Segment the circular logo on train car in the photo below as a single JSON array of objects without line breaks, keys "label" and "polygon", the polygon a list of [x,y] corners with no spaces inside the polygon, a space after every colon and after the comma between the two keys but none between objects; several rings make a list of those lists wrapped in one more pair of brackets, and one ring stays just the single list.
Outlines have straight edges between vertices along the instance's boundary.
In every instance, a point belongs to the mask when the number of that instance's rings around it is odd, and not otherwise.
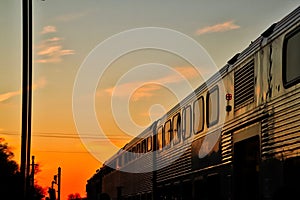
[{"label": "circular logo on train car", "polygon": [[[170,154],[175,149],[181,149],[177,145],[191,146],[192,139],[195,134],[191,131],[191,139],[184,140],[184,133],[177,137],[178,141],[175,142],[175,129],[172,123],[175,118],[171,112],[178,113],[181,117],[175,119],[181,123],[185,120],[183,110],[188,106],[194,109],[193,101],[198,98],[191,80],[199,80],[198,86],[204,84],[204,92],[218,83],[219,95],[225,94],[222,80],[215,82],[211,80],[212,75],[216,81],[220,78],[219,71],[211,58],[202,46],[189,36],[171,29],[155,27],[143,27],[129,30],[113,35],[96,46],[86,57],[78,70],[73,89],[73,115],[77,130],[82,142],[90,153],[101,162],[113,168],[133,173],[148,172],[168,166],[178,159],[185,151],[183,150]],[[217,124],[222,125],[224,118],[221,111]],[[215,138],[209,137],[213,140],[211,144],[217,142],[220,134]],[[199,152],[210,152],[206,145],[204,150],[200,148]],[[188,120],[193,122],[193,112]],[[171,60],[174,55],[176,61]],[[183,62],[178,61],[179,57]],[[162,116],[157,115],[158,111]],[[169,119],[171,123],[166,123]],[[181,124],[180,128],[184,128]],[[191,129],[196,125],[192,125]]]}]

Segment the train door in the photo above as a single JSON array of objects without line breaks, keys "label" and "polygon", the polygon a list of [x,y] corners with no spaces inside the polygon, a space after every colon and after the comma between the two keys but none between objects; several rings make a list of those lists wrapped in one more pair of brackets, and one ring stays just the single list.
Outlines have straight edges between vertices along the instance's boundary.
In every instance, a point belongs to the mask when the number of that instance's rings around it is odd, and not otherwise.
[{"label": "train door", "polygon": [[122,199],[122,187],[117,187],[117,199],[120,200]]},{"label": "train door", "polygon": [[259,199],[259,175],[260,153],[260,143],[259,132],[260,130],[258,122],[257,124],[247,127],[239,131],[235,132],[233,136],[234,146],[233,171],[233,194],[234,200],[255,200]]},{"label": "train door", "polygon": [[190,181],[183,181],[181,187],[182,192],[181,190],[181,192],[182,200],[191,200],[192,198],[192,181],[188,180]]},{"label": "train door", "polygon": [[197,200],[220,200],[221,198],[220,175],[217,173],[213,173],[215,174],[210,174],[204,177],[201,177],[194,181],[194,199]]}]

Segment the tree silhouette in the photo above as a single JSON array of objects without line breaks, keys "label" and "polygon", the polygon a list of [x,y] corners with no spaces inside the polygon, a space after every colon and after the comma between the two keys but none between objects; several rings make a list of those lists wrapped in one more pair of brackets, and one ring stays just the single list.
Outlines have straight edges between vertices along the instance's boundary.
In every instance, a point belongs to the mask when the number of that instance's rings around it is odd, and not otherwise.
[{"label": "tree silhouette", "polygon": [[18,172],[18,166],[16,162],[11,159],[15,156],[14,155],[11,151],[7,144],[8,143],[4,143],[4,139],[2,138],[0,138],[0,167],[1,165],[0,175],[1,177],[4,176],[16,175]]},{"label": "tree silhouette", "polygon": [[81,200],[82,199],[79,193],[74,193],[76,194],[69,194],[68,196],[68,200]]},{"label": "tree silhouette", "polygon": [[[30,192],[30,199],[33,200],[39,200],[43,199],[43,196],[44,198],[46,192],[46,188],[44,188],[38,185],[35,179],[34,182],[34,186]],[[41,172],[40,166],[39,164],[35,164],[34,167],[34,175],[35,175],[40,172]]]},{"label": "tree silhouette", "polygon": [[[13,160],[14,155],[11,149],[8,145],[3,138],[0,138],[0,199],[3,200],[18,199],[22,199],[22,194],[21,181],[22,181],[20,173],[18,164]],[[31,194],[31,199],[34,200],[41,200],[44,196],[45,192],[43,188],[37,185],[35,185],[33,190]],[[38,169],[37,172],[39,171]]]},{"label": "tree silhouette", "polygon": [[21,182],[21,178],[20,174],[18,170],[18,164],[14,161],[12,159],[14,155],[10,148],[9,148],[7,143],[5,143],[3,138],[0,138],[0,191],[1,199],[16,199],[21,198]]}]

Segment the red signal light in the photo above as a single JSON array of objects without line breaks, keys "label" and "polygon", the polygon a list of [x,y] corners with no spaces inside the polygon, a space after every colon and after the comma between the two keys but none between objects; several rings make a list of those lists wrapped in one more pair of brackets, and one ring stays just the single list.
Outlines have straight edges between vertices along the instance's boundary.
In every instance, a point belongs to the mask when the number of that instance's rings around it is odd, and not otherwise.
[{"label": "red signal light", "polygon": [[226,94],[226,100],[229,100],[227,101],[232,100],[232,94],[228,94],[230,93]]}]

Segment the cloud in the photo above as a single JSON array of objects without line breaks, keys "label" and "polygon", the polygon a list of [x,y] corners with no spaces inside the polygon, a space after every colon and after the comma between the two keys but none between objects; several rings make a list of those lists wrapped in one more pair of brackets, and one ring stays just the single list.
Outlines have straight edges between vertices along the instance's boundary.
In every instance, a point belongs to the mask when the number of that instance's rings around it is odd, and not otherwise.
[{"label": "cloud", "polygon": [[11,91],[13,92],[9,92],[2,94],[0,94],[0,102],[6,101],[7,100],[13,97],[17,96],[21,94],[21,91]]},{"label": "cloud", "polygon": [[194,67],[190,66],[182,66],[180,67],[175,67],[176,72],[177,71],[184,76],[186,77],[184,78],[190,79],[195,78],[199,76],[199,74],[198,69],[197,71]]},{"label": "cloud", "polygon": [[58,37],[54,37],[49,39],[45,40],[48,42],[57,42],[62,40],[63,39]]},{"label": "cloud", "polygon": [[45,87],[47,83],[47,81],[45,77],[42,77],[39,79],[34,83],[33,84],[32,86],[33,90],[40,89]]},{"label": "cloud", "polygon": [[[112,87],[105,89],[104,88],[104,92],[109,94],[110,96],[123,97],[128,97],[129,93],[129,92],[133,92],[131,97],[133,101],[137,101],[143,98],[146,98],[153,97],[158,90],[162,89],[163,84],[164,85],[173,84],[179,83],[185,80],[189,80],[200,76],[198,72],[194,67],[190,66],[182,66],[180,67],[176,67],[174,68],[178,73],[182,75],[182,77],[175,73],[172,73],[168,75],[161,77],[155,78],[157,79],[147,80],[146,82],[138,81],[134,81],[129,83],[125,83]],[[96,95],[99,97],[99,96],[103,95],[103,91],[98,91]]]},{"label": "cloud", "polygon": [[[3,102],[16,96],[21,95],[22,91],[20,90],[16,91],[7,92],[2,94],[0,94],[0,102]],[[45,78],[46,77],[42,77],[39,79],[34,83],[32,85],[33,90],[40,89],[40,88],[44,88],[47,82]]]},{"label": "cloud", "polygon": [[[148,84],[143,82],[137,82],[134,82],[122,84],[117,86],[105,89],[104,91],[110,95],[111,96],[116,95],[114,96],[123,97],[127,97],[129,91],[133,91],[136,87],[138,89],[136,90],[135,90],[132,97],[134,101],[136,101],[143,97],[151,97],[155,94],[152,92],[159,90],[161,87],[159,85],[153,84],[152,85],[150,81]],[[119,92],[113,92],[117,90]]]},{"label": "cloud", "polygon": [[51,56],[55,54],[61,50],[62,46],[58,45],[59,46],[46,46],[37,53],[39,55],[46,55]]},{"label": "cloud", "polygon": [[41,34],[45,34],[58,32],[57,31],[55,26],[47,26],[43,27],[43,30],[41,32]]},{"label": "cloud", "polygon": [[41,49],[37,54],[38,55],[47,56],[51,57],[52,56],[56,56],[60,57],[61,56],[74,54],[74,50],[64,50],[62,49],[62,45],[58,45],[54,46],[46,46]]},{"label": "cloud", "polygon": [[223,32],[231,30],[238,29],[241,27],[237,25],[236,25],[232,19],[231,21],[229,21],[222,23],[210,26],[205,27],[197,30],[196,33],[198,35],[200,35],[210,33],[219,32]]},{"label": "cloud", "polygon": [[142,98],[151,97],[155,95],[155,91],[156,91],[162,88],[161,87],[161,86],[154,84],[149,84],[147,85],[146,85],[140,88],[133,93],[132,98],[133,101],[137,101],[141,99]]},{"label": "cloud", "polygon": [[48,38],[40,42],[36,47],[36,54],[38,57],[39,58],[34,61],[37,63],[58,63],[62,61],[63,61],[62,57],[68,55],[76,54],[75,53],[75,51],[70,49],[64,49],[62,44],[63,40],[63,38],[57,37],[50,37],[52,38]]},{"label": "cloud", "polygon": [[41,58],[34,61],[37,63],[58,63],[62,61],[63,60],[62,57],[66,55],[71,55],[75,53],[75,51],[73,50],[67,50],[63,49],[62,45],[57,45],[53,46],[45,46],[40,49],[41,50],[37,52],[37,55],[41,57]]}]

